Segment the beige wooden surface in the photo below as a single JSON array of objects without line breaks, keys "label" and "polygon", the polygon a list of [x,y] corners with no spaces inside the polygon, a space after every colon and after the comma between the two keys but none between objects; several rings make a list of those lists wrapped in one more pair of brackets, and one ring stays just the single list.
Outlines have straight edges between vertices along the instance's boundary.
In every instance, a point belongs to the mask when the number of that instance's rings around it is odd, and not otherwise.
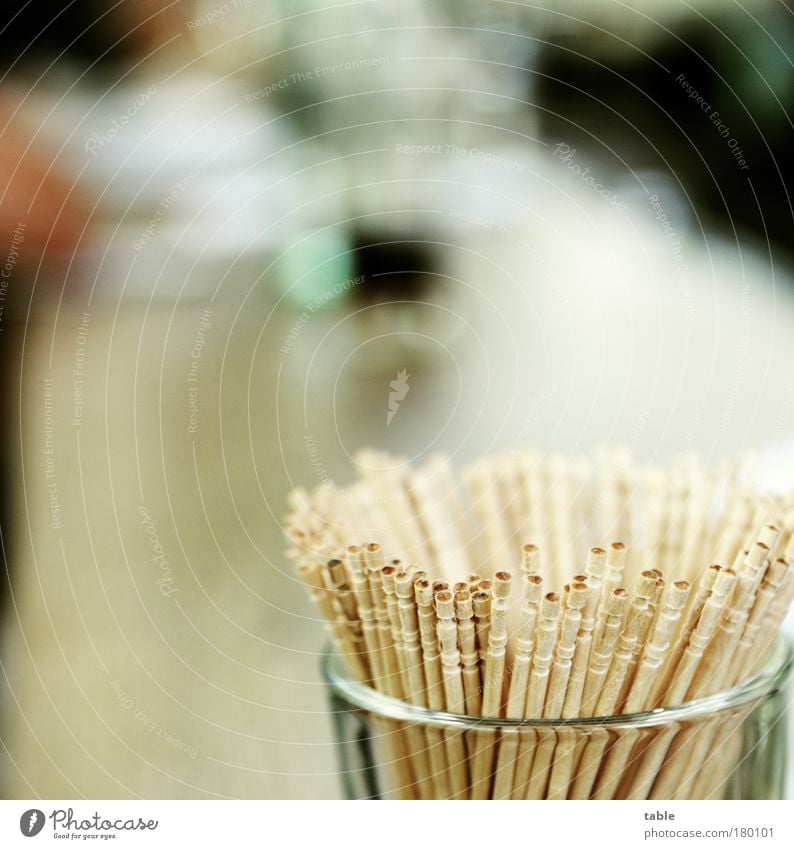
[{"label": "beige wooden surface", "polygon": [[[716,457],[785,435],[792,428],[794,317],[790,294],[769,285],[761,263],[747,265],[754,276],[749,295],[734,276],[730,254],[721,259],[719,288],[690,260],[698,332],[683,336],[674,295],[627,258],[618,276],[610,264],[575,253],[559,254],[559,275],[539,278],[518,246],[482,236],[465,238],[446,260],[449,273],[467,283],[452,310],[464,329],[436,328],[440,352],[425,356],[397,347],[367,323],[348,327],[338,314],[313,318],[288,356],[279,350],[296,316],[286,309],[271,315],[271,303],[245,281],[213,302],[196,371],[197,429],[189,433],[189,371],[207,300],[116,304],[94,299],[83,344],[78,339],[85,301],[76,297],[29,329],[23,364],[23,474],[16,485],[13,607],[4,631],[3,785],[11,797],[330,797],[340,792],[318,660],[324,633],[283,560],[279,518],[290,482],[313,483],[321,474],[348,475],[349,453],[367,442],[419,455],[443,447],[460,462],[494,446],[522,443],[584,451],[609,438],[630,442],[642,457],[665,457],[683,445]],[[411,389],[390,429],[385,428],[389,382],[401,366],[411,373]],[[74,425],[75,365],[84,347],[81,424]],[[53,528],[50,482],[61,507],[60,527]],[[314,442],[323,469],[311,463],[305,437]],[[51,434],[44,409],[48,384],[52,392]],[[47,445],[51,445],[54,476],[47,480]]]},{"label": "beige wooden surface", "polygon": [[[217,391],[229,317],[223,307],[215,309],[200,358],[198,433],[188,434],[186,377],[204,303],[177,311],[129,306],[117,317],[106,306],[91,310],[86,346],[82,425],[73,426],[75,349],[82,309],[61,314],[54,339],[51,327],[38,327],[25,358],[25,486],[17,506],[20,530],[27,534],[15,556],[18,577],[5,661],[10,693],[3,715],[3,737],[8,749],[5,783],[10,796],[79,797],[261,797],[328,796],[337,793],[328,724],[316,667],[322,633],[303,594],[282,567],[280,527],[263,503],[260,486],[279,510],[288,484],[274,428],[273,382],[267,345],[253,352],[259,325],[245,316],[224,365],[234,378],[224,384],[223,416],[218,415]],[[44,380],[52,380],[55,484],[62,515],[61,529],[53,528],[45,470]],[[147,509],[169,568],[151,559],[157,555],[140,509]],[[248,370],[257,391],[248,396]]]}]

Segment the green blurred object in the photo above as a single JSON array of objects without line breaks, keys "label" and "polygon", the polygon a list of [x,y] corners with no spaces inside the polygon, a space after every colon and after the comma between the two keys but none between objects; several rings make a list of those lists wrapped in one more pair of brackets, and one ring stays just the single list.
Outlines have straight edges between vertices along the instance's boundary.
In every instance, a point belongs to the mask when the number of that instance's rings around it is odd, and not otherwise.
[{"label": "green blurred object", "polygon": [[340,229],[311,231],[295,241],[284,254],[280,266],[281,272],[279,276],[286,301],[301,310],[311,306],[317,308],[337,306],[347,301],[353,288],[354,260],[349,237]]}]

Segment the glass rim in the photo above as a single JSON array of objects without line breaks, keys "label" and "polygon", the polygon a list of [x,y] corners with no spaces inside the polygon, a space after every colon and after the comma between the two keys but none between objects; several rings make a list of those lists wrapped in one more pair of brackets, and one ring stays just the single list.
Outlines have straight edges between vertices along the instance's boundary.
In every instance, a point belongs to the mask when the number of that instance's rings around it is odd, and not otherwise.
[{"label": "glass rim", "polygon": [[341,696],[351,705],[386,718],[420,724],[467,730],[546,728],[582,728],[591,727],[626,728],[649,727],[702,718],[741,707],[749,703],[772,695],[782,687],[790,676],[794,662],[794,650],[791,640],[778,633],[769,649],[765,664],[759,672],[732,688],[676,706],[659,708],[636,713],[583,718],[511,719],[452,714],[412,704],[382,693],[348,675],[340,661],[342,656],[330,643],[326,647],[320,660],[323,679],[333,692]]}]

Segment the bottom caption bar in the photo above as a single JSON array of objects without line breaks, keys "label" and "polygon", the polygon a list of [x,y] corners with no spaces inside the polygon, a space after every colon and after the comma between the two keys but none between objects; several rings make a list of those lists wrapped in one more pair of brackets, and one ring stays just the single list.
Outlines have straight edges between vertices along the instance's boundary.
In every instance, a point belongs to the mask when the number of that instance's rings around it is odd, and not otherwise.
[{"label": "bottom caption bar", "polygon": [[756,801],[651,803],[630,801],[606,802],[582,801],[542,802],[396,802],[284,801],[146,801],[24,800],[0,802],[0,846],[33,846],[58,841],[161,847],[204,846],[243,847],[276,845],[349,849],[351,845],[376,844],[379,849],[420,849],[448,844],[451,838],[458,847],[548,841],[548,845],[586,846],[591,849],[666,845],[792,846],[791,802]]}]

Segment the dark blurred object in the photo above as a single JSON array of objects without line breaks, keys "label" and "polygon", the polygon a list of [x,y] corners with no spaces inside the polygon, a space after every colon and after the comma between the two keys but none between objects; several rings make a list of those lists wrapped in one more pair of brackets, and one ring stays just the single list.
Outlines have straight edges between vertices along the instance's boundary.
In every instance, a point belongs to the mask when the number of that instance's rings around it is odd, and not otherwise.
[{"label": "dark blurred object", "polygon": [[353,238],[354,274],[364,278],[362,283],[353,290],[357,301],[367,303],[420,300],[427,296],[428,290],[437,282],[438,250],[419,239],[414,240],[403,236],[399,239],[386,240],[383,234],[358,232]]},{"label": "dark blurred object", "polygon": [[135,33],[119,28],[125,4],[109,4],[96,0],[72,0],[61,6],[33,0],[10,0],[2,5],[6,22],[0,30],[0,64],[5,70],[43,61],[48,64],[61,54],[87,64],[120,60],[129,55],[134,47]]},{"label": "dark blurred object", "polygon": [[[677,179],[705,226],[716,226],[734,237],[737,230],[750,231],[763,241],[775,241],[774,252],[785,251],[791,261],[792,200],[791,113],[794,106],[794,19],[786,8],[753,3],[754,20],[745,10],[720,9],[718,20],[699,14],[678,25],[677,32],[645,21],[651,35],[638,44],[602,28],[584,26],[572,34],[550,36],[539,57],[538,104],[543,107],[542,133],[550,142],[564,141],[622,175],[627,170],[658,170]],[[640,14],[624,8],[622,14]]]},{"label": "dark blurred object", "polygon": [[[186,20],[193,15],[194,0],[121,0],[114,2],[99,0],[68,0],[63,4],[49,3],[44,0],[10,0],[3,4],[4,22],[0,28],[0,71],[21,74],[33,69],[31,76],[35,86],[51,74],[57,79],[64,65],[84,74],[97,75],[104,90],[110,89],[116,81],[110,71],[121,78],[129,68],[139,69],[144,60],[161,56],[160,48],[170,44],[179,45],[178,37],[184,30]],[[171,50],[176,61],[181,61],[177,50]]]}]

